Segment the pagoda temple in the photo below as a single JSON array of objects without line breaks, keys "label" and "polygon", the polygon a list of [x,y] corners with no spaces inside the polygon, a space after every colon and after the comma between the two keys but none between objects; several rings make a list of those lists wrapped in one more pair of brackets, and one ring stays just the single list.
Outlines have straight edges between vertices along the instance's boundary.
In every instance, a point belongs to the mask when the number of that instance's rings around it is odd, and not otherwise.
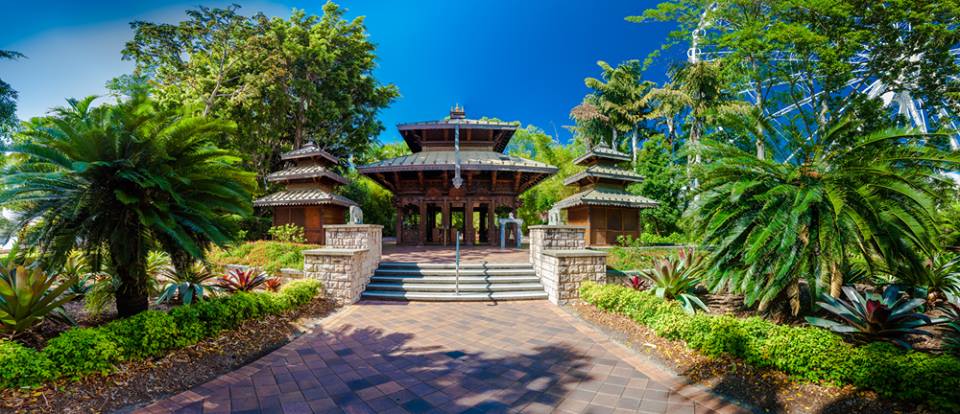
[{"label": "pagoda temple", "polygon": [[273,209],[273,226],[292,224],[303,227],[307,241],[311,243],[324,244],[324,226],[332,224],[345,224],[346,214],[350,206],[358,206],[352,200],[333,193],[335,187],[349,183],[345,178],[332,171],[331,167],[339,163],[338,158],[318,147],[313,142],[309,142],[301,148],[281,155],[281,159],[286,165],[284,169],[269,174],[266,178],[268,182],[283,183],[286,188],[282,191],[270,194],[254,201],[254,207],[268,207]]},{"label": "pagoda temple", "polygon": [[616,244],[619,236],[639,237],[641,229],[639,218],[639,210],[643,208],[652,208],[658,206],[657,202],[641,196],[628,193],[625,188],[630,183],[643,181],[643,177],[632,171],[619,168],[616,163],[631,161],[629,155],[608,147],[602,142],[590,149],[583,155],[574,160],[575,164],[585,166],[584,170],[566,179],[563,184],[570,186],[577,185],[579,189],[577,193],[558,202],[554,207],[567,211],[567,224],[588,227],[585,236],[587,246],[603,246]]},{"label": "pagoda temple", "polygon": [[503,154],[518,126],[514,124],[495,121],[467,119],[463,108],[457,106],[451,110],[449,119],[435,121],[400,124],[397,128],[413,154],[377,162],[359,167],[358,171],[374,180],[392,192],[397,210],[397,243],[407,245],[452,244],[457,230],[461,231],[463,243],[467,245],[484,244],[499,245],[497,218],[505,217],[520,206],[519,195],[557,171],[555,167],[542,163]]}]

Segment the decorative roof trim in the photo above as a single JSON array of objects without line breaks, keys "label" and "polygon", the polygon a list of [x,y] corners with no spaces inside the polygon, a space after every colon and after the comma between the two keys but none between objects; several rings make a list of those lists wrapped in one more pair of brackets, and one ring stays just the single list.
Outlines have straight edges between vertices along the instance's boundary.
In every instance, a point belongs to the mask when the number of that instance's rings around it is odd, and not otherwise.
[{"label": "decorative roof trim", "polygon": [[631,161],[632,159],[630,155],[604,146],[595,146],[584,154],[574,159],[573,163],[578,165],[585,161],[589,160],[591,158],[606,159],[618,161]]},{"label": "decorative roof trim", "polygon": [[339,159],[325,150],[318,148],[314,143],[310,143],[299,149],[288,152],[281,155],[281,160],[290,160],[306,158],[310,158],[318,156],[326,159],[335,164],[339,164]]},{"label": "decorative roof trim", "polygon": [[591,166],[585,170],[571,176],[564,180],[564,185],[571,185],[589,177],[605,178],[610,179],[628,182],[641,182],[645,179],[640,175],[628,170]]},{"label": "decorative roof trim", "polygon": [[[461,170],[468,171],[515,171],[536,173],[553,174],[557,172],[558,168],[542,163],[518,157],[510,156],[491,151],[461,151]],[[455,151],[430,151],[416,153],[381,161],[358,167],[360,173],[365,174],[400,171],[422,171],[427,170],[434,171],[455,170]]]},{"label": "decorative roof trim", "polygon": [[295,206],[326,205],[337,205],[347,207],[359,205],[348,198],[335,194],[328,193],[318,189],[310,189],[308,190],[289,190],[281,191],[267,195],[254,201],[253,206],[258,207]]},{"label": "decorative roof trim", "polygon": [[312,166],[308,167],[294,167],[271,173],[265,178],[269,182],[283,182],[308,178],[327,178],[335,182],[345,185],[349,184],[348,180],[340,175],[321,168],[321,171],[307,171],[297,172],[297,170],[306,170]]},{"label": "decorative roof trim", "polygon": [[652,208],[658,206],[658,202],[642,196],[616,192],[606,192],[595,189],[591,189],[575,194],[556,203],[554,207],[564,209],[574,207],[581,205],[598,206],[614,206],[634,208]]}]

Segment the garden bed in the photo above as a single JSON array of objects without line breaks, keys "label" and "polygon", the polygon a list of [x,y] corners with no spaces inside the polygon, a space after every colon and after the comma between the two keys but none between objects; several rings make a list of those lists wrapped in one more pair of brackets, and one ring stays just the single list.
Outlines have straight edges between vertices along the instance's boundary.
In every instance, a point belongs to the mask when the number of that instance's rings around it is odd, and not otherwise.
[{"label": "garden bed", "polygon": [[317,298],[307,304],[277,315],[269,315],[243,322],[238,328],[222,332],[216,336],[186,347],[174,350],[161,357],[125,362],[117,365],[116,371],[106,376],[94,375],[75,381],[64,379],[33,389],[9,389],[0,391],[0,411],[77,413],[96,412],[108,412],[139,407],[194,387],[245,365],[282,346],[303,332],[303,323],[326,316],[337,308],[333,301]]},{"label": "garden bed", "polygon": [[572,310],[583,320],[591,324],[670,371],[683,376],[710,389],[711,391],[765,412],[790,413],[844,414],[848,413],[885,414],[893,412],[910,413],[931,412],[912,405],[881,398],[874,392],[858,390],[853,386],[835,387],[797,381],[776,370],[756,368],[739,359],[726,356],[711,358],[689,349],[683,342],[667,340],[656,335],[650,328],[637,324],[625,316],[600,310],[591,304],[573,305]]},{"label": "garden bed", "polygon": [[[857,345],[846,342],[843,337],[824,329],[806,326],[779,325],[756,317],[740,318],[729,315],[686,314],[676,302],[665,301],[646,291],[636,291],[626,287],[585,283],[581,290],[581,299],[610,314],[594,319],[608,324],[641,344],[651,343],[666,360],[673,361],[678,371],[697,381],[703,381],[723,392],[767,408],[787,407],[793,399],[796,412],[818,411],[843,412],[871,411],[877,396],[887,400],[895,399],[903,403],[877,402],[887,413],[893,407],[912,412],[956,412],[960,407],[960,359],[950,355],[939,355],[900,349],[889,343],[879,342]],[[820,406],[818,410],[806,409],[811,404]]]},{"label": "garden bed", "polygon": [[255,267],[270,273],[279,273],[282,269],[303,270],[303,258],[302,251],[307,250],[321,248],[321,245],[260,240],[247,242],[223,249],[215,248],[207,254],[208,260],[213,264],[220,267],[235,265]]}]

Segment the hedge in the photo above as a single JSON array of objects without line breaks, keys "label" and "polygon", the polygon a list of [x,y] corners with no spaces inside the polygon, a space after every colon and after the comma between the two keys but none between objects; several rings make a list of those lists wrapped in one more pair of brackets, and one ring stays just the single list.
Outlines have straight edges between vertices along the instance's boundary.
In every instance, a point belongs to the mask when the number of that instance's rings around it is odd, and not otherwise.
[{"label": "hedge", "polygon": [[290,282],[277,293],[263,292],[239,293],[174,308],[168,312],[152,310],[146,311],[129,318],[110,322],[101,326],[89,328],[72,328],[51,339],[41,352],[8,340],[0,340],[0,388],[32,386],[63,377],[76,379],[92,373],[106,374],[112,371],[117,363],[162,355],[170,350],[186,346],[217,334],[222,330],[235,328],[248,319],[280,313],[310,302],[321,290],[320,281],[304,279]]},{"label": "hedge", "polygon": [[927,404],[945,412],[960,412],[960,359],[950,355],[935,355],[903,350],[885,342],[876,342],[861,346],[854,346],[835,333],[820,328],[783,326],[756,317],[746,318],[698,314],[693,316],[686,314],[677,303],[665,301],[648,292],[634,290],[628,287],[585,282],[580,289],[581,299],[602,310],[623,314],[639,324],[649,327],[659,336],[673,340],[682,340],[691,348],[710,356],[728,355],[740,358],[753,366],[777,369],[797,379],[838,385],[849,384],[865,389],[871,389],[883,396]]}]

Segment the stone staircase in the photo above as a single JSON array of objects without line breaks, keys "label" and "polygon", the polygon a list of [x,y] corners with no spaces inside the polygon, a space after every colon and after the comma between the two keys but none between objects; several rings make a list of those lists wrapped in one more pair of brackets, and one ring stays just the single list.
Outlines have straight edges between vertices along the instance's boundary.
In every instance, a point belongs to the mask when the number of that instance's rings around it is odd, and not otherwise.
[{"label": "stone staircase", "polygon": [[382,262],[372,277],[370,283],[362,294],[363,299],[388,300],[444,301],[493,301],[547,299],[547,295],[532,266],[526,263],[513,263],[461,264],[459,289],[460,295],[455,294],[456,273],[455,264],[439,264],[396,262]]}]

